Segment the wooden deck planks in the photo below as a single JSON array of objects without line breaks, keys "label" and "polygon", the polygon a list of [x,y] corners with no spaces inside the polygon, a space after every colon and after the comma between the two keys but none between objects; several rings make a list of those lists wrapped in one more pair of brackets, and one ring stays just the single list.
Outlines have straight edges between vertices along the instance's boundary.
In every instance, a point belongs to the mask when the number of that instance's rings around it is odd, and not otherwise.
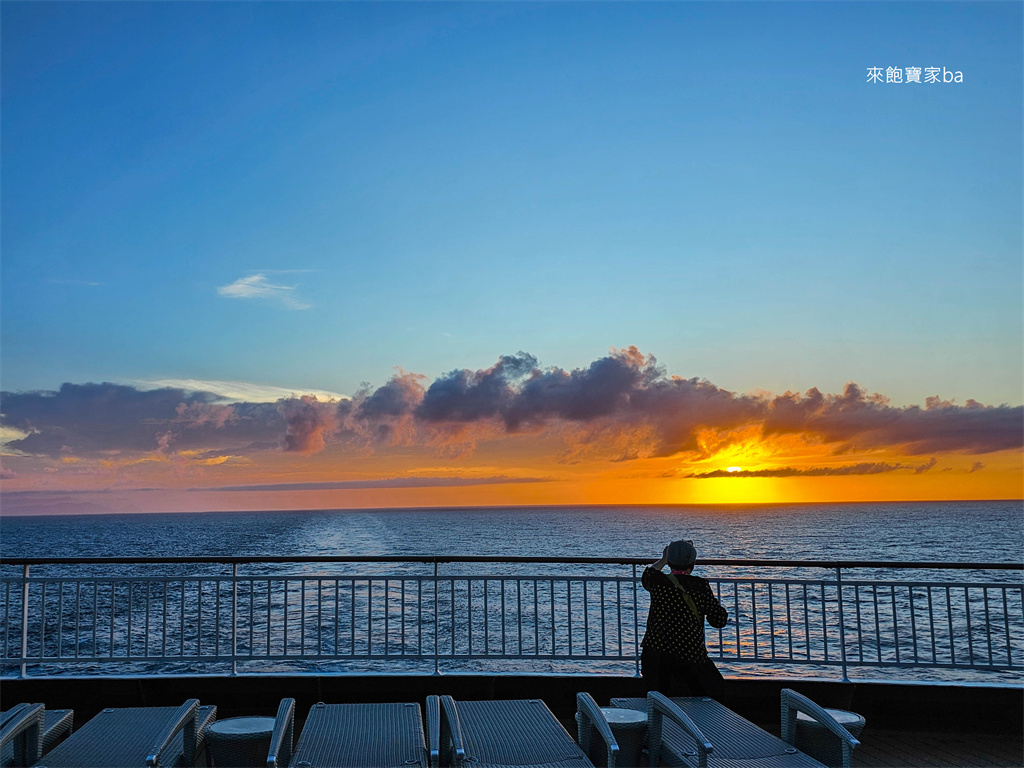
[{"label": "wooden deck planks", "polygon": [[861,736],[861,747],[854,753],[853,765],[862,768],[989,768],[1019,768],[1024,765],[1024,740],[1021,736],[894,731],[877,731],[866,729]]}]

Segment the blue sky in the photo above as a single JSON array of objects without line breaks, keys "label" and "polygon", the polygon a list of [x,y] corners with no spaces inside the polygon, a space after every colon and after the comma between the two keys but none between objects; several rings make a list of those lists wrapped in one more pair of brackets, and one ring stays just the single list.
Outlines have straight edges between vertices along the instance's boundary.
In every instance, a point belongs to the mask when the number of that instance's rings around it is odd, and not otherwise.
[{"label": "blue sky", "polygon": [[[520,349],[564,369],[587,365],[615,347],[637,346],[679,377],[703,377],[731,391],[840,390],[848,380],[907,404],[931,395],[996,404],[1021,402],[1022,222],[1022,6],[1018,3],[196,3],[2,3],[2,27],[2,305],[2,390],[56,389],[63,382],[235,381],[302,392],[354,393],[362,381],[381,385],[397,367],[433,378],[455,368],[481,369]],[[868,84],[871,67],[941,67],[963,73],[963,83]]]}]

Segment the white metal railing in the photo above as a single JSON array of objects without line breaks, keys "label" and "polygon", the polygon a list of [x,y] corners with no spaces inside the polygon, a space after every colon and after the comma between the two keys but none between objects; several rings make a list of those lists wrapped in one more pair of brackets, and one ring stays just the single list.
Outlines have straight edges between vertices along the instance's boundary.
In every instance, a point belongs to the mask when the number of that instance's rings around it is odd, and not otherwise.
[{"label": "white metal railing", "polygon": [[[638,651],[649,603],[639,581],[642,559],[424,558],[328,558],[4,559],[0,567],[21,573],[0,578],[0,669],[6,677],[87,674],[161,675],[183,673],[239,674],[274,672],[518,673],[552,671],[639,673]],[[772,669],[837,670],[844,680],[852,668],[992,671],[1019,676],[1024,666],[1024,566],[1013,564],[892,563],[796,561],[706,560],[701,565],[731,619],[724,629],[707,629],[709,655],[725,665],[758,665]],[[868,573],[872,578],[849,579],[850,572]]]}]

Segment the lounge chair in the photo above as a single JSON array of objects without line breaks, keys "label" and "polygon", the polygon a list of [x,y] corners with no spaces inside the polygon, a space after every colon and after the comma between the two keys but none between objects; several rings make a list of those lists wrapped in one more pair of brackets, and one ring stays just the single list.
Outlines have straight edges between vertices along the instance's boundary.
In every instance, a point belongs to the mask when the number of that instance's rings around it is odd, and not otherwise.
[{"label": "lounge chair", "polygon": [[192,699],[177,707],[108,708],[103,710],[60,743],[36,763],[37,768],[109,768],[149,766],[193,766],[202,745],[203,734],[216,717],[216,706],[199,706],[198,700]]},{"label": "lounge chair", "polygon": [[620,759],[620,748],[608,722],[590,693],[580,692],[577,696],[578,743],[586,755],[596,760],[593,756],[595,746],[592,742],[594,731],[603,740],[605,749],[604,764],[609,768],[614,768],[623,764]]},{"label": "lounge chair", "polygon": [[[834,764],[843,768],[852,768],[852,751],[861,743],[852,734],[827,711],[806,697],[790,689],[782,689],[781,694],[781,726],[782,738],[790,744],[796,744],[797,720],[797,713],[801,712],[819,725],[822,740],[828,740],[827,744],[822,744],[821,754],[815,753],[818,758],[826,761],[829,766]],[[811,744],[804,747],[810,751],[814,751]],[[851,713],[841,713],[847,716]]]},{"label": "lounge chair", "polygon": [[44,704],[20,704],[5,712],[0,717],[0,754],[4,765],[24,766],[36,761],[40,753],[44,719]]},{"label": "lounge chair", "polygon": [[[593,765],[570,735],[541,700],[456,701],[449,696],[432,696],[427,699],[428,731],[431,767],[462,766],[468,763],[473,768],[489,766],[537,766],[555,764],[561,768],[587,768]],[[611,767],[618,749],[609,729],[603,731],[598,728],[607,741]],[[597,707],[595,702],[592,707],[584,705],[588,716],[601,719],[593,714]]]},{"label": "lounge chair", "polygon": [[294,740],[294,722],[295,700],[287,697],[280,702],[271,736],[271,740],[266,761],[267,768],[275,768],[288,766],[293,754]]},{"label": "lounge chair", "polygon": [[283,768],[286,764],[296,768],[366,768],[419,765],[426,768],[427,761],[420,705],[412,703],[329,704],[321,702],[312,707],[300,734],[290,761],[284,758],[287,739],[275,729],[267,762],[268,768]]},{"label": "lounge chair", "polygon": [[[34,756],[30,760],[24,753],[23,748],[19,747],[21,754],[15,756],[14,736],[6,739],[0,737],[0,768],[29,765],[37,760],[70,734],[73,724],[73,710],[69,709],[48,710],[44,709],[42,729],[39,738],[39,754]],[[20,704],[10,710],[0,713],[0,725],[6,723],[10,717],[17,717],[30,704]]]},{"label": "lounge chair", "polygon": [[[646,711],[648,718],[648,748],[650,765],[658,765],[660,760],[671,766],[684,766],[688,768],[714,768],[718,766],[735,765],[734,761],[744,761],[759,768],[824,768],[823,764],[796,749],[791,742],[772,735],[711,698],[703,697],[669,698],[657,692],[650,692],[647,698],[615,698],[611,700],[612,706]],[[822,709],[819,713],[832,720]],[[814,715],[820,710],[815,704]],[[850,734],[845,735],[856,742]]]}]

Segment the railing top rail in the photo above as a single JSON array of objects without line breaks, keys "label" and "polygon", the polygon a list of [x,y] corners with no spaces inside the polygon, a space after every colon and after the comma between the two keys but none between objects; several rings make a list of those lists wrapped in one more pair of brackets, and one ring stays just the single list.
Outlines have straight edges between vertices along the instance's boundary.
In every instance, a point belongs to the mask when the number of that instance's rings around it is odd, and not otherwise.
[{"label": "railing top rail", "polygon": [[[0,565],[16,566],[87,564],[279,564],[319,563],[485,563],[520,564],[526,563],[579,565],[584,564],[647,565],[653,563],[650,557],[637,558],[509,556],[423,555],[361,556],[205,556],[183,557],[52,557],[24,558],[0,557]],[[836,569],[871,568],[899,569],[984,570],[1024,570],[1024,563],[996,562],[886,561],[846,560],[790,560],[705,558],[697,561],[698,566],[758,566],[767,568],[784,567],[798,567]]]}]

